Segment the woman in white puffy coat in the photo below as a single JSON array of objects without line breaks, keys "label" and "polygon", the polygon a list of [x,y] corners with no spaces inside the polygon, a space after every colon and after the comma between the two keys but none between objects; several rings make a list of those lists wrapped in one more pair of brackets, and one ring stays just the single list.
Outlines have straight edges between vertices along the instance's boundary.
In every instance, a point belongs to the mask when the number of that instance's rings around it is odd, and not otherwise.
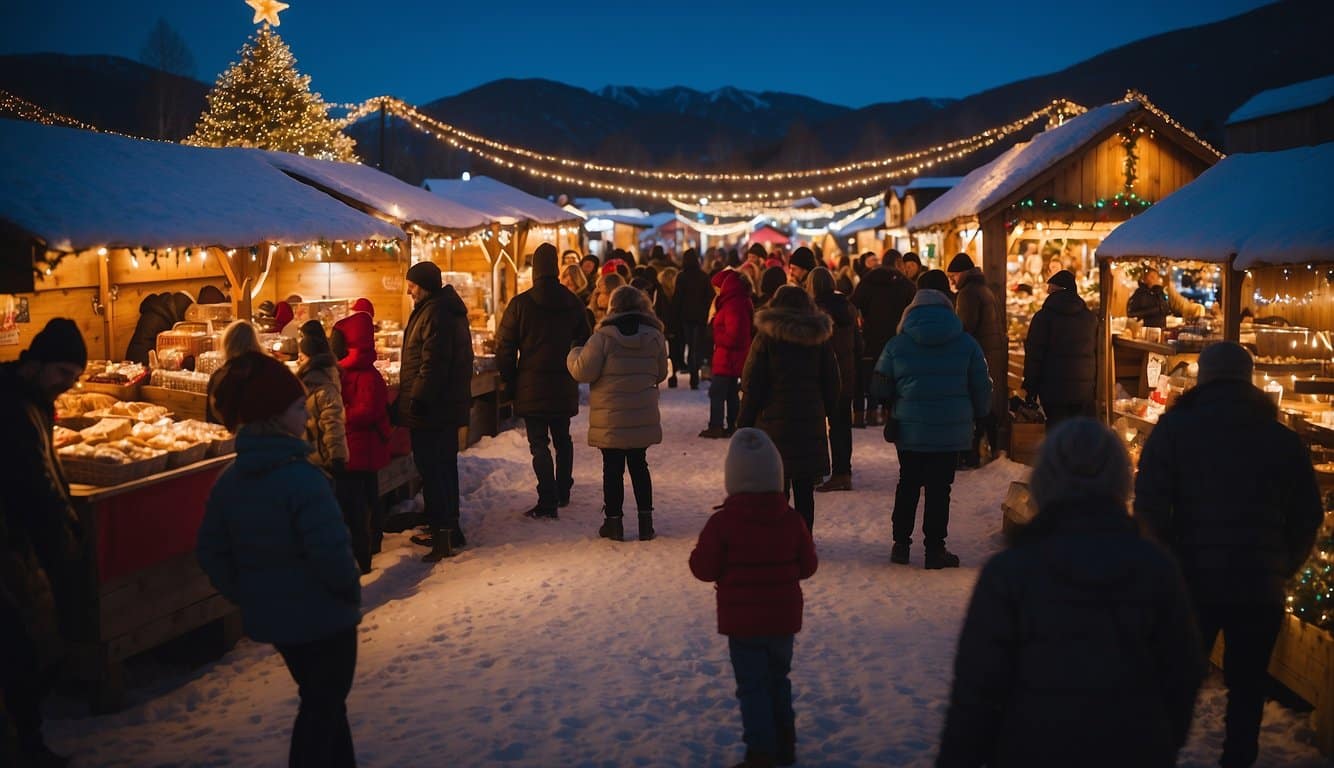
[{"label": "woman in white puffy coat", "polygon": [[662,323],[654,313],[646,295],[634,286],[621,286],[610,295],[608,313],[584,346],[572,348],[567,357],[567,367],[575,380],[590,384],[590,402],[588,444],[601,450],[603,457],[604,520],[598,535],[618,541],[623,540],[624,473],[628,464],[638,515],[640,541],[654,538],[651,478],[646,457],[647,448],[662,441],[658,386],[667,376],[667,352]]}]

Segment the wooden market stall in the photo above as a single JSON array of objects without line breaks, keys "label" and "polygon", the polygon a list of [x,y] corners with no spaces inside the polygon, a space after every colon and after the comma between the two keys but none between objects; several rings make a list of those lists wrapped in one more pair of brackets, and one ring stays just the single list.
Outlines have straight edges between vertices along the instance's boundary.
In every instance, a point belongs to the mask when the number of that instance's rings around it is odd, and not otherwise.
[{"label": "wooden market stall", "polygon": [[[286,176],[253,154],[137,140],[60,127],[0,119],[0,227],[5,315],[0,333],[0,359],[12,359],[52,316],[70,317],[81,327],[92,358],[121,359],[125,342],[138,321],[139,295],[150,292],[194,291],[200,285],[229,285],[234,304],[242,308],[261,287],[268,270],[270,244],[353,242],[374,248],[402,237],[401,230],[348,207]],[[230,461],[229,441],[219,437],[175,450],[146,450],[113,464],[99,464],[61,452],[86,544],[85,621],[70,662],[76,676],[95,682],[99,706],[115,706],[120,694],[120,662],[127,657],[232,614],[235,609],[212,590],[193,557],[194,541],[212,481]],[[133,401],[137,383],[110,387]],[[79,425],[67,420],[61,427],[82,438]],[[94,426],[116,419],[89,417]],[[234,623],[221,635],[234,637]]]},{"label": "wooden market stall", "polygon": [[[1323,575],[1334,549],[1334,399],[1334,177],[1334,142],[1313,147],[1227,157],[1192,183],[1109,235],[1097,251],[1107,295],[1118,271],[1150,263],[1179,272],[1183,268],[1217,274],[1219,300],[1211,333],[1146,342],[1112,331],[1118,324],[1114,316],[1103,342],[1109,364],[1102,374],[1111,387],[1123,348],[1135,343],[1164,358],[1146,387],[1166,396],[1153,401],[1135,397],[1110,402],[1103,414],[1129,444],[1133,457],[1164,409],[1194,382],[1194,367],[1189,362],[1201,346],[1219,338],[1241,342],[1255,353],[1255,384],[1279,401],[1281,418],[1307,442],[1326,501],[1327,514],[1313,559],[1289,593],[1289,611],[1269,668],[1272,675],[1316,707],[1313,716],[1317,745],[1324,754],[1334,757],[1334,616],[1320,604],[1331,595],[1319,592],[1310,602],[1302,597]],[[1256,205],[1256,191],[1283,189],[1282,204]],[[1112,300],[1108,308],[1113,316],[1124,306]],[[1174,372],[1177,356],[1188,363]]]},{"label": "wooden market stall", "polygon": [[[983,271],[995,295],[1007,298],[1010,345],[1007,372],[1022,371],[1022,344],[1027,332],[1027,321],[1040,305],[1041,290],[1021,296],[1010,290],[1018,284],[1044,283],[1049,271],[1065,268],[1075,273],[1085,296],[1096,304],[1096,274],[1093,255],[1100,242],[1119,225],[1186,184],[1219,159],[1219,153],[1139,96],[1131,94],[1124,100],[1092,109],[1009,149],[993,161],[976,169],[908,220],[908,228],[921,253],[923,243],[938,247],[942,266],[956,253],[968,253]],[[1008,444],[1008,418],[1002,418],[1002,444]]]}]

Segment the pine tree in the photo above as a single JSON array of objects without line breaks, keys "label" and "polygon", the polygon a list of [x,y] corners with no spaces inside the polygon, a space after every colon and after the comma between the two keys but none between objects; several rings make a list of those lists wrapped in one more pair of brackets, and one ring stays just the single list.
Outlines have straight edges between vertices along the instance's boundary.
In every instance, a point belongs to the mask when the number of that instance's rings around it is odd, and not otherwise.
[{"label": "pine tree", "polygon": [[278,34],[265,23],[240,50],[241,59],[220,76],[207,97],[207,107],[185,143],[200,146],[243,146],[285,151],[329,159],[353,161],[354,140],[344,134],[338,124],[327,116],[327,107],[319,94],[310,91],[310,76],[297,73],[294,55]]}]

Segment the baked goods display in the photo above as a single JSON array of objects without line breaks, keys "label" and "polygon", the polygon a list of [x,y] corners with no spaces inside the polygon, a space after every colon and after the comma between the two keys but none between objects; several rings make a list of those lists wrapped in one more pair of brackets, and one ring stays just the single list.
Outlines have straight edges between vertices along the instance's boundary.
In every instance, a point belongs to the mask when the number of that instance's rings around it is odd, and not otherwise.
[{"label": "baked goods display", "polygon": [[84,412],[84,416],[101,418],[112,417],[128,418],[134,421],[147,423],[156,422],[171,415],[166,407],[144,402],[125,402],[117,401],[106,407]]},{"label": "baked goods display", "polygon": [[55,404],[56,415],[58,419],[82,416],[91,411],[104,410],[118,402],[116,398],[110,395],[99,393],[66,392],[57,397]]},{"label": "baked goods display", "polygon": [[69,411],[81,410],[77,416],[65,416],[66,423],[54,426],[53,439],[68,479],[72,482],[94,485],[113,485],[200,461],[210,455],[220,455],[232,451],[235,437],[222,426],[194,420],[174,421],[165,407],[141,402],[102,401],[103,395],[91,403],[102,407],[82,411],[82,399],[66,402]]},{"label": "baked goods display", "polygon": [[147,369],[143,364],[132,362],[90,361],[81,380],[88,382],[121,385],[129,385],[141,381],[147,373]]}]

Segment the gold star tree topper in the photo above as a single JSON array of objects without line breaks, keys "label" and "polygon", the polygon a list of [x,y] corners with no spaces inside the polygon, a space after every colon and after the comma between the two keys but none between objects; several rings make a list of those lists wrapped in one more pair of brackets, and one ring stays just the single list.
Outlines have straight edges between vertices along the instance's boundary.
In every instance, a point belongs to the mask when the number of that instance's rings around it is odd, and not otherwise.
[{"label": "gold star tree topper", "polygon": [[273,0],[246,0],[246,4],[255,10],[252,23],[259,24],[262,20],[275,27],[280,25],[278,14],[283,10],[290,8],[289,4]]}]

